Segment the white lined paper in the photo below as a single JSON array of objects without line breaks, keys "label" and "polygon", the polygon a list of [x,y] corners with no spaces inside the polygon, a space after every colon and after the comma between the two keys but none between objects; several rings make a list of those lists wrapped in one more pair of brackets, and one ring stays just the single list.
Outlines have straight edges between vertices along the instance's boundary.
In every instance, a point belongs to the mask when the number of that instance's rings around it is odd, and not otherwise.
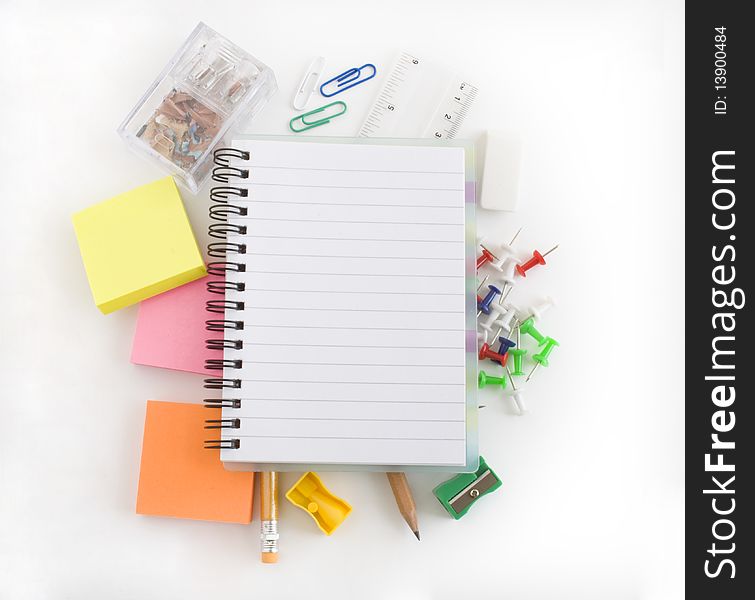
[{"label": "white lined paper", "polygon": [[243,291],[228,290],[226,299],[244,303],[243,311],[227,310],[226,318],[244,322],[243,331],[227,330],[224,337],[244,342],[240,350],[227,349],[224,358],[241,361],[241,370],[226,369],[224,377],[241,380],[241,389],[224,389],[224,397],[242,400],[240,409],[224,408],[223,418],[239,418],[239,429],[223,430],[223,437],[240,439],[240,448],[222,452],[223,461],[258,463],[348,464],[458,466],[466,463],[465,243],[464,148],[454,147],[418,147],[242,140],[232,145],[250,152],[251,160],[233,163],[249,171],[249,178],[231,183],[248,189],[248,196],[230,203],[247,208],[247,215],[230,215],[229,222],[246,226],[246,235],[229,236],[229,241],[246,245],[245,272],[229,273],[227,279],[244,285]]},{"label": "white lined paper", "polygon": [[455,403],[413,402],[391,401],[377,402],[361,400],[322,401],[300,400],[242,399],[240,409],[227,409],[226,418],[285,419],[289,418],[308,419],[331,419],[335,421],[346,420],[372,420],[376,419],[406,421],[451,421],[464,422],[464,407]]}]

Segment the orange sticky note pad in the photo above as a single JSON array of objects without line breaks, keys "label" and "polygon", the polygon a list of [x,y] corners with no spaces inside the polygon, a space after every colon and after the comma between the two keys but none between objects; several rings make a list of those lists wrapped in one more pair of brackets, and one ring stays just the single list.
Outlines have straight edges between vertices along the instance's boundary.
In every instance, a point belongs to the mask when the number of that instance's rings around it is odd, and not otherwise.
[{"label": "orange sticky note pad", "polygon": [[249,472],[227,471],[220,460],[219,450],[203,449],[203,443],[210,430],[204,429],[206,419],[220,419],[220,409],[208,409],[202,405],[148,400],[146,414],[136,510],[139,514],[247,524],[252,520],[254,473]]}]

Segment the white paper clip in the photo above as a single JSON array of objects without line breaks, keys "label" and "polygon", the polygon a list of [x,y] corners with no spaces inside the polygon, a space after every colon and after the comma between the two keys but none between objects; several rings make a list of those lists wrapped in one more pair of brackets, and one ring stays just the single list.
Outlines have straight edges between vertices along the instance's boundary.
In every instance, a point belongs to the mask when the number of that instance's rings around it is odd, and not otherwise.
[{"label": "white paper clip", "polygon": [[293,100],[293,107],[298,110],[304,110],[312,95],[317,88],[325,62],[324,57],[317,57],[310,64],[298,87]]}]

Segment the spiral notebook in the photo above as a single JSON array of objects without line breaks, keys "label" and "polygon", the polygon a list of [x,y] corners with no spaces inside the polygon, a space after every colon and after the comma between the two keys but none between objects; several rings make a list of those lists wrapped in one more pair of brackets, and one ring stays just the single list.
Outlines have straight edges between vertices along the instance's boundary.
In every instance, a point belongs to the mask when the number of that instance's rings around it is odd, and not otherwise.
[{"label": "spiral notebook", "polygon": [[435,143],[423,140],[256,137],[235,138],[230,148],[216,150],[210,211],[209,288],[216,298],[207,302],[208,348],[223,348],[223,358],[207,361],[219,376],[205,380],[205,387],[222,391],[222,397],[205,400],[209,406],[222,406],[222,419],[209,420],[206,447],[219,448],[227,468],[282,470],[320,469],[429,470],[470,471],[477,466],[474,185],[472,145],[462,142]]}]

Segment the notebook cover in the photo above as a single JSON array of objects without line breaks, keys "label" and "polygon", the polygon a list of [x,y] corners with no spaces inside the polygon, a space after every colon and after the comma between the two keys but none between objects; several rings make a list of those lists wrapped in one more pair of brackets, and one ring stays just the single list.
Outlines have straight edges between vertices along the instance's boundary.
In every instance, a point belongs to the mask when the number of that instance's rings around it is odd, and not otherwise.
[{"label": "notebook cover", "polygon": [[138,514],[249,524],[252,518],[254,474],[247,472],[225,471],[217,450],[203,449],[205,419],[220,418],[220,409],[207,409],[203,405],[148,400],[147,405],[136,510]]},{"label": "notebook cover", "polygon": [[136,364],[186,371],[212,376],[218,372],[205,369],[206,359],[223,359],[223,350],[208,350],[205,343],[206,335],[205,322],[208,318],[206,303],[213,295],[207,289],[207,278],[202,278],[140,302],[132,348],[131,361]]},{"label": "notebook cover", "polygon": [[105,314],[135,303],[206,275],[205,266],[176,185],[170,176],[117,196],[76,213],[72,218],[82,257],[96,306]]}]

